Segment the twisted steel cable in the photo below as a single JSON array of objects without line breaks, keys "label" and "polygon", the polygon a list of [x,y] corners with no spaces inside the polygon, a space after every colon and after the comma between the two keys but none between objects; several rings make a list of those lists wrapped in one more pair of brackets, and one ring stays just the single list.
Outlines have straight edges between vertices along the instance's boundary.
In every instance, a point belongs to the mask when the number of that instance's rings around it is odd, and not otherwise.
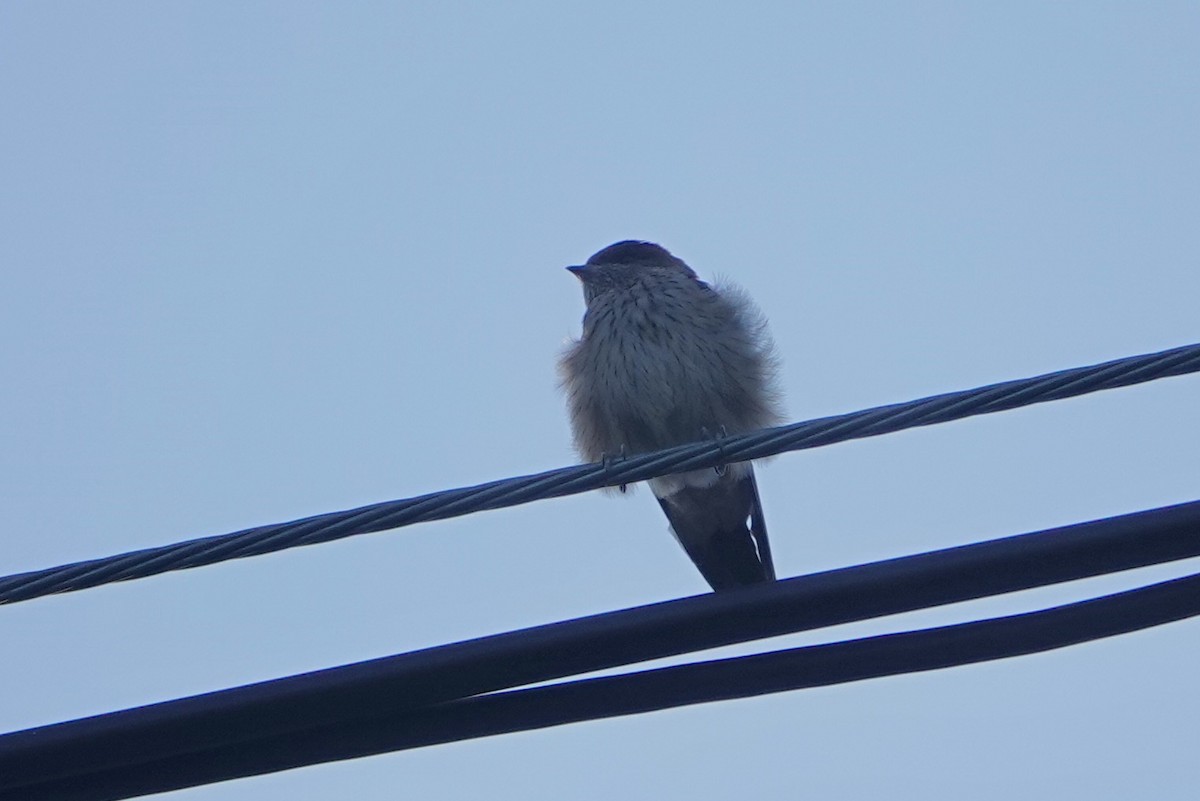
[{"label": "twisted steel cable", "polygon": [[574,466],[337,512],[8,576],[0,579],[0,605],[200,566],[424,522],[646,480],[664,475],[764,457],[1021,407],[1200,371],[1199,343],[1167,350],[859,411],[629,457],[616,461]]}]

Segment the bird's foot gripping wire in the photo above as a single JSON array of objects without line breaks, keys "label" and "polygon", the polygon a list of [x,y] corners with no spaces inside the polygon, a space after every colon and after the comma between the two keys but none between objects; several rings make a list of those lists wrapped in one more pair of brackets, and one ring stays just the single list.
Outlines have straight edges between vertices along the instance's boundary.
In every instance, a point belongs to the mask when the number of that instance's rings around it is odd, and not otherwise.
[{"label": "bird's foot gripping wire", "polygon": [[[601,461],[603,464],[605,475],[608,475],[614,462],[623,462],[626,458],[626,446],[622,444],[618,455],[614,457],[606,453],[601,454]],[[622,494],[627,492],[627,485],[623,483],[617,486],[619,490]]]},{"label": "bird's foot gripping wire", "polygon": [[725,441],[728,436],[725,425],[721,425],[716,435],[710,433],[707,427],[701,427],[702,438],[714,441],[722,458],[722,462],[714,467],[714,470],[718,476],[722,477],[726,474],[728,467],[724,460],[725,452]]}]

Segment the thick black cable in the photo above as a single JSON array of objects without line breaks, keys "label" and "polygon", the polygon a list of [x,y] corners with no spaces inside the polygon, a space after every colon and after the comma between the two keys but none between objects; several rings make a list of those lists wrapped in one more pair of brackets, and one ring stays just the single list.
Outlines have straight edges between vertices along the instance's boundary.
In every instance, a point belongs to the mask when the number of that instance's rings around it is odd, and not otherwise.
[{"label": "thick black cable", "polygon": [[137,764],[110,765],[100,770],[16,786],[8,782],[0,787],[0,801],[109,801],[321,763],[486,736],[618,716],[981,662],[1040,652],[1165,624],[1200,614],[1200,575],[1194,575],[1046,610],[962,624],[697,663],[480,696],[437,705],[390,713],[208,750],[157,758],[151,754]]},{"label": "thick black cable", "polygon": [[1020,407],[1200,371],[1200,343],[1168,350],[846,414],[630,457],[615,463],[582,465],[398,500],[271,525],[13,575],[0,578],[0,605],[190,568],[424,522],[639,481],[672,473],[763,457]]},{"label": "thick black cable", "polygon": [[62,782],[156,762],[187,761],[190,755],[244,752],[270,762],[255,743],[282,743],[316,730],[336,730],[351,738],[359,722],[383,717],[395,722],[406,712],[476,695],[694,651],[999,594],[1200,555],[1200,500],[1190,503],[781,581],[730,593],[710,594],[547,625],[0,736],[0,793],[37,784]]}]

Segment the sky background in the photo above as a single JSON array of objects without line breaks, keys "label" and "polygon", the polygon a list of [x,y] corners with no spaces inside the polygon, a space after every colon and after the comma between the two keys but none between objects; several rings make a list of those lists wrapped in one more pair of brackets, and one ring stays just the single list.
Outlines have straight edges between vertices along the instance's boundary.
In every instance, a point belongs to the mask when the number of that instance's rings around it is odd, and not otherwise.
[{"label": "sky background", "polygon": [[[705,276],[739,282],[770,317],[790,420],[828,415],[1200,341],[1200,6],[1194,3],[546,3],[74,2],[11,0],[0,8],[0,573],[8,574],[574,463],[554,363],[584,310],[577,281],[561,269],[624,237],[660,241]],[[433,747],[181,791],[165,797],[202,801],[509,797],[528,799],[906,798],[1195,798],[1200,619],[1042,655]],[[591,493],[0,608],[0,731],[9,731],[707,590],[645,490],[617,498]],[[1200,378],[1194,376],[775,458],[758,472],[779,573],[792,576],[1200,498]],[[1033,609],[1198,570],[1197,561],[771,641],[770,646],[817,642]]]}]

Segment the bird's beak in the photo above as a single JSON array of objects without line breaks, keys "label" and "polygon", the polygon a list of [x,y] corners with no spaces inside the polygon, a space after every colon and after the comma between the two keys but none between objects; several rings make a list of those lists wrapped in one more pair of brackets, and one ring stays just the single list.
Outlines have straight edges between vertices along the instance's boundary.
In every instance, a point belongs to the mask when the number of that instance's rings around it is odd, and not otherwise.
[{"label": "bird's beak", "polygon": [[589,269],[589,265],[575,265],[566,267],[566,269],[582,281],[586,278]]}]

